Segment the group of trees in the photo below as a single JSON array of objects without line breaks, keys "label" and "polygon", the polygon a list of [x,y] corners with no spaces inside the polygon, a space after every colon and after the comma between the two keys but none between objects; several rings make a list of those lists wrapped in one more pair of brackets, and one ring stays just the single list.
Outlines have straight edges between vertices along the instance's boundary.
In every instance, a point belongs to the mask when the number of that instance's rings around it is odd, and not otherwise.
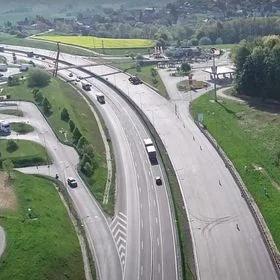
[{"label": "group of trees", "polygon": [[43,112],[46,116],[50,116],[52,113],[52,106],[47,97],[45,97],[39,89],[35,89],[32,91],[35,102],[39,105],[38,106],[42,107]]},{"label": "group of trees", "polygon": [[194,36],[192,36],[198,40],[199,44],[203,45],[205,43],[200,40],[207,40],[207,44],[237,43],[244,39],[251,40],[259,36],[265,36],[273,34],[280,35],[280,21],[279,17],[255,18],[239,18],[224,22],[218,21],[209,22],[202,24],[200,28],[198,28]]},{"label": "group of trees", "polygon": [[259,97],[263,99],[271,98],[276,100],[280,100],[280,36],[272,35],[274,36],[269,36],[258,39],[253,42],[244,42],[233,51],[233,57],[236,67],[236,88],[238,93],[255,97]]},{"label": "group of trees", "polygon": [[91,177],[93,174],[97,166],[96,160],[95,159],[94,148],[82,134],[72,119],[70,119],[70,116],[67,109],[63,108],[61,112],[61,119],[66,122],[68,123],[70,131],[71,131],[72,135],[72,140],[78,152],[81,159],[80,164],[80,169],[87,177]]}]

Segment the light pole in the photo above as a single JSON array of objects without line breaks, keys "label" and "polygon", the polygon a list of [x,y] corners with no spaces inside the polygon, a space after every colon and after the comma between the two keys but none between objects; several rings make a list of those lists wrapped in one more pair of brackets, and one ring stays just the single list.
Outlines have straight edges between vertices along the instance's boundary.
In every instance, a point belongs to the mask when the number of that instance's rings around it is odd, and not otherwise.
[{"label": "light pole", "polygon": [[213,61],[212,72],[214,76],[214,94],[215,102],[217,102],[217,88],[216,79],[217,71],[217,67],[215,63],[215,53],[216,49],[214,48],[212,48],[211,51],[213,55]]}]

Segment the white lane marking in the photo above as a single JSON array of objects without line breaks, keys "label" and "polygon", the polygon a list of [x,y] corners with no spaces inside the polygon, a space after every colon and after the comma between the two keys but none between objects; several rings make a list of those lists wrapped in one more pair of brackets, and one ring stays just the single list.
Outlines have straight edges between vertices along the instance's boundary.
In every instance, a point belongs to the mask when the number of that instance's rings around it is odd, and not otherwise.
[{"label": "white lane marking", "polygon": [[143,274],[143,265],[141,265],[141,270],[140,268],[141,272],[140,270],[141,277]]},{"label": "white lane marking", "polygon": [[143,250],[144,243],[142,239],[141,244],[141,249]]},{"label": "white lane marking", "polygon": [[158,272],[159,274],[161,270],[161,266],[159,262],[158,264]]},{"label": "white lane marking", "polygon": [[157,244],[159,248],[159,238],[157,236]]},{"label": "white lane marking", "polygon": [[142,211],[143,208],[143,204],[141,202],[140,207]]},{"label": "white lane marking", "polygon": [[140,178],[139,174],[138,173],[137,175],[138,181]]},{"label": "white lane marking", "polygon": [[158,224],[158,218],[157,217],[155,218],[156,224]]},{"label": "white lane marking", "polygon": [[140,186],[139,189],[140,194],[142,190]]},{"label": "white lane marking", "polygon": [[154,205],[156,208],[156,200],[154,198]]},{"label": "white lane marking", "polygon": [[141,228],[143,228],[143,219],[141,219]]}]

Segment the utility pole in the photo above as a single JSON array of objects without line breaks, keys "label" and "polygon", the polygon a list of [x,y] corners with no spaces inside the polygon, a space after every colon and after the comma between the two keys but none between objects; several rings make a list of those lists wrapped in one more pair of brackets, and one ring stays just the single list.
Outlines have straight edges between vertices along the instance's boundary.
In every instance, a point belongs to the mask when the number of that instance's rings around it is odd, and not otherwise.
[{"label": "utility pole", "polygon": [[214,48],[212,48],[211,51],[213,55],[213,61],[212,72],[214,76],[214,94],[215,102],[217,102],[217,83],[216,83],[217,67],[215,63],[215,53],[216,49]]},{"label": "utility pole", "polygon": [[60,44],[61,43],[57,42],[57,53],[55,63],[53,75],[55,77],[57,77],[58,70],[58,66],[60,53]]}]

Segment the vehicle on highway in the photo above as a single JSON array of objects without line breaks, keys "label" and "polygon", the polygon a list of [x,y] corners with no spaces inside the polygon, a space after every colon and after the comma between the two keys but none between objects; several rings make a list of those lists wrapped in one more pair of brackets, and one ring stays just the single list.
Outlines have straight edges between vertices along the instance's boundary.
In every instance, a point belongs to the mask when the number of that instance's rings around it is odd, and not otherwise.
[{"label": "vehicle on highway", "polygon": [[32,52],[28,52],[27,55],[27,57],[32,58],[34,55],[34,53]]},{"label": "vehicle on highway", "polygon": [[156,150],[151,139],[149,138],[145,139],[144,140],[144,144],[149,157],[150,161],[152,164],[156,164],[158,163],[157,160]]},{"label": "vehicle on highway", "polygon": [[45,60],[45,57],[41,57],[41,60]]},{"label": "vehicle on highway", "polygon": [[161,177],[156,177],[156,179],[155,177],[156,185],[161,186],[162,185],[162,181]]},{"label": "vehicle on highway", "polygon": [[9,122],[5,121],[0,121],[0,135],[9,135],[11,132],[11,127]]},{"label": "vehicle on highway", "polygon": [[92,86],[92,85],[87,82],[83,81],[80,83],[82,84],[82,88],[86,91],[90,91]]},{"label": "vehicle on highway", "polygon": [[67,179],[67,184],[72,188],[76,188],[78,186],[77,182],[74,178],[70,177]]},{"label": "vehicle on highway", "polygon": [[104,104],[105,104],[105,98],[104,94],[100,93],[102,92],[97,92],[96,95],[96,97],[99,103]]},{"label": "vehicle on highway", "polygon": [[71,71],[68,75],[69,77],[73,77],[73,73]]},{"label": "vehicle on highway", "polygon": [[136,76],[131,76],[130,78],[129,76],[129,80],[132,84],[136,85],[144,83]]}]

